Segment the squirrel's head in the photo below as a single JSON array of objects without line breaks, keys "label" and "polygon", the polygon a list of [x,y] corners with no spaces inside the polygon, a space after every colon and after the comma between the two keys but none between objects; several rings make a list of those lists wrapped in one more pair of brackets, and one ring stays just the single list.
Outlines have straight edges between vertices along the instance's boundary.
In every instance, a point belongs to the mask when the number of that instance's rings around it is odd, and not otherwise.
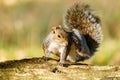
[{"label": "squirrel's head", "polygon": [[68,41],[67,34],[63,29],[62,26],[58,25],[60,26],[54,27],[52,27],[53,38],[56,42],[61,43],[61,45],[67,46],[68,45]]}]

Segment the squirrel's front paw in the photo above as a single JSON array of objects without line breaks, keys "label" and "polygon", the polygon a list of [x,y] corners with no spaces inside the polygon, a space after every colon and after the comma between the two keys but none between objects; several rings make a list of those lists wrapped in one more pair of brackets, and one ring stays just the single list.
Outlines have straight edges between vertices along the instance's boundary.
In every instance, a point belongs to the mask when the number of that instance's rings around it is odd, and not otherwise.
[{"label": "squirrel's front paw", "polygon": [[41,58],[45,61],[47,61],[51,58],[44,56]]}]

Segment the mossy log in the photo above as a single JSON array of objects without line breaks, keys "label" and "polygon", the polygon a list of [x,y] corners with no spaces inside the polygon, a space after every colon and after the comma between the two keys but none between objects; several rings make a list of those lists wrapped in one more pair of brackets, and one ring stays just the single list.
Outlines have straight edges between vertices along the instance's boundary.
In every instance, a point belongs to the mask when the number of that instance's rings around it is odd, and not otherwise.
[{"label": "mossy log", "polygon": [[60,66],[58,61],[56,60],[51,59],[47,61],[44,61],[43,58],[39,57],[41,58],[32,58],[19,60],[15,60],[3,62],[0,63],[0,80],[120,80],[120,67],[118,66],[94,66],[78,63],[73,64],[69,64],[67,65],[69,66],[65,67]]}]

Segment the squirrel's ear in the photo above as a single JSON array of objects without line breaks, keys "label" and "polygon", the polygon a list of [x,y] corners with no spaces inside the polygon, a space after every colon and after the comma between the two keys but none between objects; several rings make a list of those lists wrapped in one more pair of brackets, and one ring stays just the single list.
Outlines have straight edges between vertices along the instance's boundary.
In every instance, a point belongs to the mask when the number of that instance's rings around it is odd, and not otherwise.
[{"label": "squirrel's ear", "polygon": [[62,28],[62,26],[60,25],[57,27]]},{"label": "squirrel's ear", "polygon": [[61,29],[63,27],[60,25],[55,28],[57,29]]},{"label": "squirrel's ear", "polygon": [[52,32],[55,33],[56,27],[52,27]]}]

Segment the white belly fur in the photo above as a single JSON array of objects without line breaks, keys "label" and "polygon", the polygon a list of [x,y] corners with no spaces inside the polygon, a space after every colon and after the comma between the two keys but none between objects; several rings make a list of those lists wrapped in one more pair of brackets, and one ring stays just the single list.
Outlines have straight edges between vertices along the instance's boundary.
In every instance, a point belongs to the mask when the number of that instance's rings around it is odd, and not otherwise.
[{"label": "white belly fur", "polygon": [[60,44],[62,43],[52,42],[51,42],[48,48],[49,51],[53,53],[62,53],[65,48],[66,47]]}]

